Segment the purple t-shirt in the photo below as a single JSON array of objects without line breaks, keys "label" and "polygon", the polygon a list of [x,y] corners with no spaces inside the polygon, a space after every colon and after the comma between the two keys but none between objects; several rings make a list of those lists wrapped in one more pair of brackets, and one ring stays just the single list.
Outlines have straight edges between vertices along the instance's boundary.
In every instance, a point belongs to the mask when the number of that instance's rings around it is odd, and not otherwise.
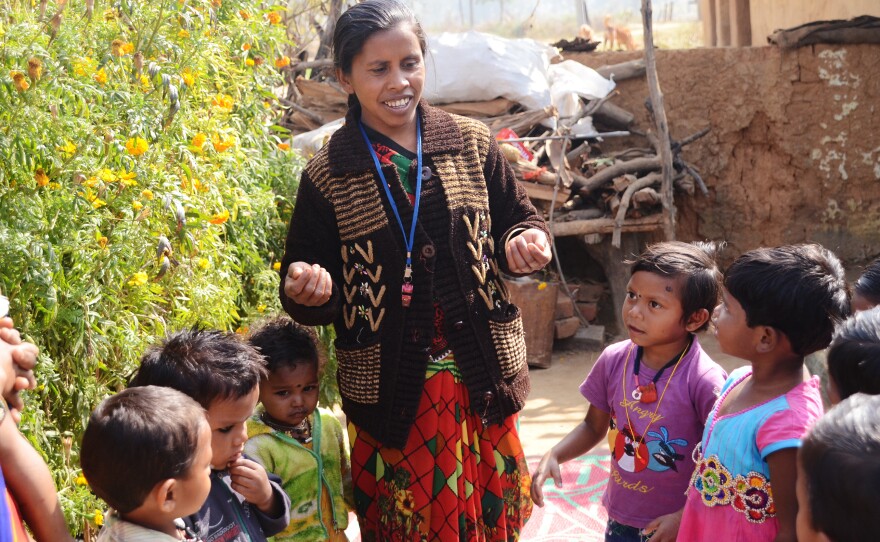
[{"label": "purple t-shirt", "polygon": [[[674,371],[672,367],[665,370],[656,384],[657,401],[643,404],[631,396],[635,385],[634,363],[638,347],[628,340],[611,345],[604,350],[580,388],[581,393],[594,407],[611,414],[611,425],[608,437],[612,458],[608,484],[602,500],[609,517],[620,523],[642,529],[655,518],[680,510],[685,502],[685,493],[694,468],[692,452],[701,437],[705,422],[715,402],[726,377],[725,371],[701,349],[698,339],[694,336],[693,343]],[[638,379],[640,385],[647,385],[658,372],[641,363]]]}]

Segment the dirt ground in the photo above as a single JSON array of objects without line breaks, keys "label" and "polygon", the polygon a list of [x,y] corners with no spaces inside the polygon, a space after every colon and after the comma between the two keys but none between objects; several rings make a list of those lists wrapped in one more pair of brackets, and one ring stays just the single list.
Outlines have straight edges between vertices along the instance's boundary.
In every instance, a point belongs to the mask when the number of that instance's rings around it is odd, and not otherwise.
[{"label": "dirt ground", "polygon": [[[531,384],[531,393],[520,418],[520,433],[527,458],[539,457],[566,435],[572,428],[583,420],[588,405],[577,388],[589,372],[600,353],[599,351],[557,350],[553,352],[551,366],[546,369],[530,368]],[[717,342],[712,334],[702,333],[699,337],[700,342],[705,351],[728,372],[747,363],[742,360],[724,354],[719,350]],[[604,453],[608,451],[607,444],[603,441],[594,449],[595,453]]]}]

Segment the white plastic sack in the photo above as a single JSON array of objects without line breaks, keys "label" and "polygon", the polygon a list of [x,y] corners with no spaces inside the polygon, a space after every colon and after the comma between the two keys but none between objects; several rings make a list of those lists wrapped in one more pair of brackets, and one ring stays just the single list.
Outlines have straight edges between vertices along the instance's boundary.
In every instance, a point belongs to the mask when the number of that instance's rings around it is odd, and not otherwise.
[{"label": "white plastic sack", "polygon": [[327,143],[332,135],[336,131],[344,124],[344,117],[330,122],[314,130],[294,136],[291,141],[291,147],[300,151],[301,155],[307,158],[311,158],[315,154]]},{"label": "white plastic sack", "polygon": [[437,104],[458,102],[491,100],[500,96],[517,102],[530,111],[540,109],[552,104],[547,70],[551,60],[558,55],[556,48],[528,39],[508,39],[473,31],[463,33],[443,33],[428,39],[429,52],[426,59],[427,77],[423,93],[428,102]]},{"label": "white plastic sack", "polygon": [[549,65],[548,70],[552,103],[556,106],[560,119],[565,119],[577,114],[581,104],[578,96],[591,100],[603,98],[613,91],[616,85],[612,80],[606,79],[593,69],[573,60],[566,60],[557,64]]}]

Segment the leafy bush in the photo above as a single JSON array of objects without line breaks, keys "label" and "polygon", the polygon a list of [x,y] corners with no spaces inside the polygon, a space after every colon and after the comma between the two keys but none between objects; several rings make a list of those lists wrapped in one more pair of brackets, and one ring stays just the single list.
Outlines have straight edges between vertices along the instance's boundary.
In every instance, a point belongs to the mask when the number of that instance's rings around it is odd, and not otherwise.
[{"label": "leafy bush", "polygon": [[89,492],[78,466],[79,440],[90,411],[103,397],[123,387],[144,348],[172,330],[194,325],[243,331],[251,320],[280,309],[277,298],[278,264],[302,160],[285,144],[286,132],[274,125],[279,113],[273,89],[283,83],[278,68],[287,64],[281,6],[255,7],[255,3],[237,0],[67,1],[50,2],[7,1],[0,27],[0,287],[9,298],[16,325],[41,348],[37,390],[31,392],[21,429],[49,462],[72,532],[90,531],[100,520],[101,503]]}]

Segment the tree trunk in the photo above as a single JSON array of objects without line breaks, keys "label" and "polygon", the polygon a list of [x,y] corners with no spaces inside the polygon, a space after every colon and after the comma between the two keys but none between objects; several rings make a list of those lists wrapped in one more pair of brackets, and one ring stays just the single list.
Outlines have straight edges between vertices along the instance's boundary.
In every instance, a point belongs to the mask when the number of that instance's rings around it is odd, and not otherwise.
[{"label": "tree trunk", "polygon": [[320,38],[318,51],[314,59],[332,58],[332,43],[336,22],[340,15],[341,15],[343,0],[330,0],[327,19],[320,34]]}]

